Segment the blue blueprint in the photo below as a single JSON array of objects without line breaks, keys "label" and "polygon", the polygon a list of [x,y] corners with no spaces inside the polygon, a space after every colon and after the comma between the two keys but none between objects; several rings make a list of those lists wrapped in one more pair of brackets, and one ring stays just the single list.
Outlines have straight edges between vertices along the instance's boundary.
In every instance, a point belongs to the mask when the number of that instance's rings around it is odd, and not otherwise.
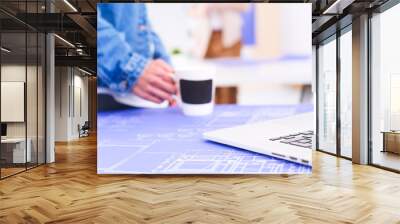
[{"label": "blue blueprint", "polygon": [[213,115],[202,117],[185,117],[178,108],[158,109],[135,109],[98,113],[98,161],[97,168],[99,174],[283,174],[311,173],[311,167],[298,164],[240,149],[203,140],[202,133],[210,130],[288,116],[298,113],[312,111],[312,105],[284,106],[254,106],[216,105]]}]

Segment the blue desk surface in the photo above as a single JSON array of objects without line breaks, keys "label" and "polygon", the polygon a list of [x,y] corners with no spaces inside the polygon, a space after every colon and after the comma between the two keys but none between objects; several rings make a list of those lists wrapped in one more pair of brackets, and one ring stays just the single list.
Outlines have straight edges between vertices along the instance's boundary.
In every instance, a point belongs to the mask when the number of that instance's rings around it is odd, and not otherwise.
[{"label": "blue desk surface", "polygon": [[294,174],[311,172],[311,167],[301,165],[240,149],[203,140],[202,133],[209,130],[288,116],[298,113],[312,111],[312,105],[280,106],[251,106],[223,105],[215,107],[213,115],[202,117],[185,117],[178,108],[158,109],[137,109],[109,112],[98,112],[98,174],[105,174],[279,174],[283,173]]}]

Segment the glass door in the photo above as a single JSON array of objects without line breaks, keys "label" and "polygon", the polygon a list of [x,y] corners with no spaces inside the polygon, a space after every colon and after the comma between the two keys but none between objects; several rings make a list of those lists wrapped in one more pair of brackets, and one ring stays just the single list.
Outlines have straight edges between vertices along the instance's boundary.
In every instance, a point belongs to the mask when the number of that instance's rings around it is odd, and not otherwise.
[{"label": "glass door", "polygon": [[[13,21],[12,26],[5,23],[0,23],[0,45],[1,49],[0,60],[0,111],[1,133],[0,156],[0,179],[4,178],[37,166],[45,162],[45,65],[46,55],[45,48],[46,40],[44,34],[29,25],[17,20],[13,17],[0,12],[0,17]],[[5,6],[13,10],[21,15],[29,15],[27,13],[45,13],[44,1],[20,1],[18,2],[0,2],[0,7]]]},{"label": "glass door", "polygon": [[26,170],[26,163],[31,161],[31,152],[27,143],[26,95],[27,85],[26,86],[27,74],[27,65],[26,67],[27,56],[26,47],[27,39],[25,31],[21,32],[2,32],[1,37],[2,54],[1,59],[1,120],[2,128],[1,151],[1,162],[2,166],[1,174],[3,178]]}]

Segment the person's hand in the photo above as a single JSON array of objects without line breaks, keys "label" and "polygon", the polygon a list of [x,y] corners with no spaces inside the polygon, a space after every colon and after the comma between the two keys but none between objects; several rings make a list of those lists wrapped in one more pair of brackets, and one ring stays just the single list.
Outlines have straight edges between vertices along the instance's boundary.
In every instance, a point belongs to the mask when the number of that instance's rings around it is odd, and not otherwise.
[{"label": "person's hand", "polygon": [[171,74],[174,72],[171,66],[162,60],[158,59],[157,60],[153,60],[148,63],[142,73],[139,77],[137,82],[133,88],[133,93],[145,99],[156,103],[160,103],[166,100],[171,104],[174,102],[173,95],[176,94],[177,90],[174,79]]}]

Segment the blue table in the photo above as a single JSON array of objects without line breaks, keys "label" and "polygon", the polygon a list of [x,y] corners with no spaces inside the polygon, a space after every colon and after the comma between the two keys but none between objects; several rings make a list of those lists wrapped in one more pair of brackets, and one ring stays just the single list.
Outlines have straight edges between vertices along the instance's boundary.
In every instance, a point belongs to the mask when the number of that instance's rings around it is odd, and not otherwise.
[{"label": "blue table", "polygon": [[185,117],[178,108],[158,109],[135,109],[98,113],[98,174],[105,174],[279,174],[283,173],[294,174],[311,173],[311,167],[290,162],[240,149],[203,140],[202,133],[209,130],[288,116],[298,113],[312,111],[312,105],[272,106],[250,106],[223,105],[216,106],[213,115],[202,117]]}]

